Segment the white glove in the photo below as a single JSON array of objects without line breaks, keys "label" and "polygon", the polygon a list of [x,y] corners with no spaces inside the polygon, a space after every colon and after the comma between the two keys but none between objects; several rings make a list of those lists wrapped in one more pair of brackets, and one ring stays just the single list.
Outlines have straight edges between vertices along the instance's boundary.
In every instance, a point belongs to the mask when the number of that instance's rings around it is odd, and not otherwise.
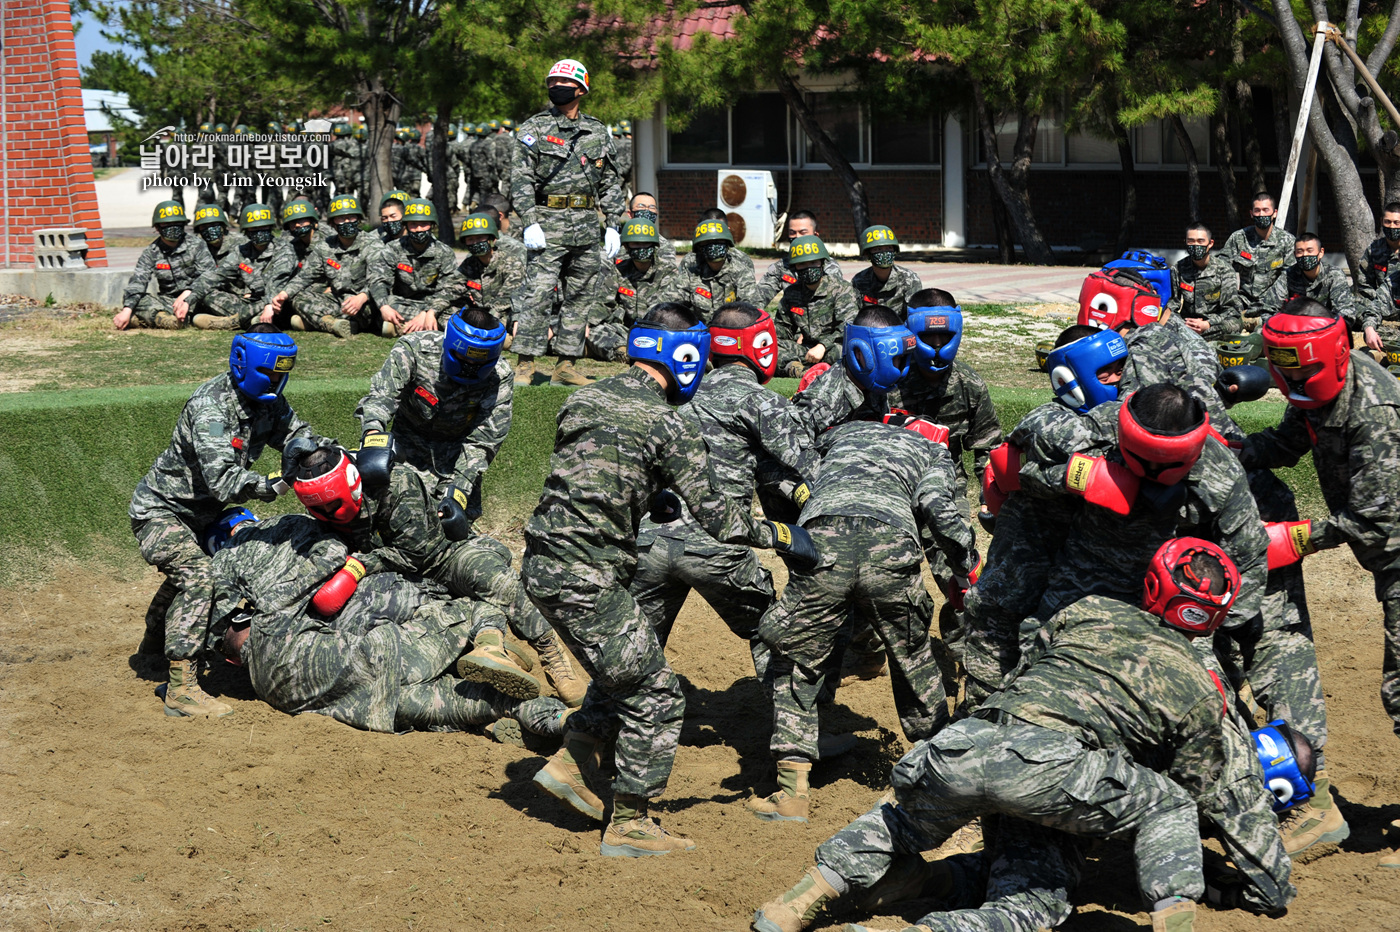
[{"label": "white glove", "polygon": [[611,260],[618,254],[621,247],[620,236],[617,230],[608,227],[604,234],[605,254],[607,258]]},{"label": "white glove", "polygon": [[537,222],[526,227],[523,233],[523,240],[524,244],[528,250],[541,250],[545,248],[546,244],[546,240],[541,227]]}]

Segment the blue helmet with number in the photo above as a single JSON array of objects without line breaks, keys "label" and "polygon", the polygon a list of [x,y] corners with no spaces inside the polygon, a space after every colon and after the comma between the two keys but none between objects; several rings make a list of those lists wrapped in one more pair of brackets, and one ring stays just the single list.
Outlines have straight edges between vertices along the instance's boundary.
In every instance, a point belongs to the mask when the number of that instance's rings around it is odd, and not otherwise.
[{"label": "blue helmet with number", "polygon": [[250,511],[243,507],[235,507],[224,511],[216,521],[205,528],[200,539],[201,548],[211,557],[229,543],[236,527],[246,521],[257,522],[258,518]]},{"label": "blue helmet with number", "polygon": [[294,367],[297,353],[297,346],[290,336],[282,332],[266,333],[250,332],[236,335],[233,340],[230,355],[230,372],[235,386],[248,397],[264,402],[274,401],[281,396],[288,376]]},{"label": "blue helmet with number", "polygon": [[952,365],[961,342],[963,331],[963,314],[960,306],[909,307],[906,327],[916,337],[915,356],[923,371],[935,374],[947,371]]},{"label": "blue helmet with number", "polygon": [[505,325],[492,319],[496,326],[486,329],[475,326],[467,322],[462,312],[451,317],[444,332],[442,347],[442,369],[444,374],[459,384],[475,384],[487,377],[493,370],[502,352],[506,335]]},{"label": "blue helmet with number", "polygon": [[690,400],[698,388],[709,356],[711,336],[706,326],[699,322],[685,330],[671,330],[639,320],[630,330],[627,347],[628,359],[636,361],[650,361],[662,365],[671,375],[671,384],[668,388],[668,398],[672,404],[684,404]]},{"label": "blue helmet with number", "polygon": [[1304,739],[1290,728],[1283,720],[1276,720],[1252,732],[1257,755],[1264,773],[1265,785],[1274,797],[1274,812],[1285,811],[1310,799],[1315,791],[1313,771],[1315,764],[1310,755],[1306,764],[1307,774],[1297,758],[1295,741]]},{"label": "blue helmet with number", "polygon": [[1079,413],[1085,414],[1097,405],[1118,399],[1118,386],[1102,384],[1097,377],[1098,370],[1128,356],[1128,349],[1122,337],[1114,330],[1104,330],[1053,349],[1047,357],[1046,369],[1050,376],[1051,387],[1059,401]]},{"label": "blue helmet with number", "polygon": [[865,390],[879,394],[889,392],[909,372],[909,356],[918,342],[914,335],[904,326],[859,326],[849,323],[845,327],[842,359],[851,378]]}]

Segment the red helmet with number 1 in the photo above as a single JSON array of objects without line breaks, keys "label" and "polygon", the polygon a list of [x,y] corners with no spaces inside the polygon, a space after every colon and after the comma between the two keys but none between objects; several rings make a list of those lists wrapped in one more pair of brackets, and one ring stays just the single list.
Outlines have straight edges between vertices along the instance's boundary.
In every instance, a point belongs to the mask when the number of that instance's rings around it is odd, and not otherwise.
[{"label": "red helmet with number 1", "polygon": [[1262,331],[1270,374],[1290,405],[1306,409],[1315,409],[1333,401],[1341,391],[1346,379],[1350,360],[1350,336],[1343,318],[1283,313],[1278,313],[1269,318]]},{"label": "red helmet with number 1", "polygon": [[725,328],[713,325],[709,328],[711,336],[711,355],[715,357],[740,358],[756,371],[761,384],[766,383],[774,377],[777,367],[777,336],[774,322],[766,310],[759,310],[758,319],[751,325],[742,329]]},{"label": "red helmet with number 1", "polygon": [[1222,624],[1239,589],[1240,579],[1237,568],[1228,555],[1216,544],[1197,538],[1184,537],[1169,540],[1160,547],[1151,560],[1144,582],[1143,610],[1162,618],[1166,623],[1193,636],[1211,634]]}]

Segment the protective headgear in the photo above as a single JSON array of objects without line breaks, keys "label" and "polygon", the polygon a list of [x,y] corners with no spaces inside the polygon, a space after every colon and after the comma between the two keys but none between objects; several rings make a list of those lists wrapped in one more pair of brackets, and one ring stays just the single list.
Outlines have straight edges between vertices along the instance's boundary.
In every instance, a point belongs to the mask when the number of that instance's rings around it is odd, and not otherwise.
[{"label": "protective headgear", "polygon": [[722,220],[703,220],[696,227],[694,232],[693,243],[697,246],[702,243],[712,241],[722,241],[732,245],[734,241],[726,221]]},{"label": "protective headgear", "polygon": [[367,128],[362,124],[354,126],[352,134],[355,139],[367,139]]},{"label": "protective headgear", "polygon": [[201,535],[200,543],[203,550],[211,557],[229,543],[235,527],[246,521],[258,522],[258,520],[252,512],[243,507],[234,507],[223,512],[216,521],[205,528]]},{"label": "protective headgear", "polygon": [[1138,392],[1134,391],[1120,407],[1118,414],[1118,439],[1120,452],[1129,471],[1139,477],[1167,486],[1175,485],[1187,476],[1199,458],[1210,431],[1208,414],[1198,400],[1193,397],[1191,401],[1199,416],[1198,422],[1184,432],[1173,434],[1157,433],[1143,426],[1138,419],[1135,409]]},{"label": "protective headgear", "polygon": [[244,231],[261,228],[271,228],[275,226],[273,211],[266,205],[259,203],[250,203],[243,208],[240,218],[240,229]]},{"label": "protective headgear", "polygon": [[632,125],[629,119],[625,119],[619,122],[619,127],[624,136],[630,136],[632,133]]},{"label": "protective headgear", "polygon": [[269,134],[278,135],[283,132],[282,124],[276,121],[268,121],[265,125],[265,132]]},{"label": "protective headgear", "polygon": [[157,204],[153,210],[152,225],[156,227],[167,224],[188,224],[189,220],[181,203],[174,200],[166,200]]},{"label": "protective headgear", "polygon": [[338,217],[347,216],[363,217],[363,211],[357,198],[352,195],[339,195],[331,201],[327,217],[333,220]]},{"label": "protective headgear", "polygon": [[1218,359],[1222,367],[1227,368],[1234,366],[1253,364],[1263,353],[1263,335],[1257,332],[1244,334],[1216,342],[1215,346]]},{"label": "protective headgear", "polygon": [[658,244],[661,240],[653,217],[637,216],[624,223],[620,232],[620,240],[621,244],[635,243]]},{"label": "protective headgear", "polygon": [[[941,373],[950,368],[958,351],[963,332],[963,318],[960,306],[932,306],[928,307],[909,308],[905,327],[916,337],[915,356],[921,368],[930,373]],[[936,339],[939,334],[950,334],[949,338],[940,345]]]},{"label": "protective headgear", "polygon": [[639,321],[629,331],[627,350],[629,360],[655,362],[665,367],[672,377],[667,393],[671,404],[683,404],[691,399],[698,388],[710,352],[711,334],[703,323],[698,323],[684,331],[669,330]]},{"label": "protective headgear", "polygon": [[565,59],[557,62],[552,66],[547,75],[546,81],[550,78],[558,77],[567,79],[576,83],[586,92],[590,88],[589,74],[585,66],[577,60]]},{"label": "protective headgear", "polygon": [[505,325],[499,322],[494,329],[487,330],[471,326],[459,312],[451,317],[444,332],[441,363],[443,372],[451,380],[460,384],[475,384],[487,376],[493,369],[502,351],[506,335]]},{"label": "protective headgear", "polygon": [[[1216,544],[1198,538],[1184,537],[1167,540],[1152,557],[1144,582],[1142,609],[1159,617],[1173,627],[1196,636],[1211,634],[1223,623],[1240,585],[1239,573],[1231,558]],[[1191,562],[1197,555],[1205,553],[1220,564],[1224,578],[1222,592],[1212,594],[1210,581],[1197,575],[1191,568]]]},{"label": "protective headgear", "polygon": [[324,474],[310,479],[296,478],[293,483],[293,489],[298,499],[317,520],[336,525],[346,525],[359,514],[362,502],[361,477],[357,467],[342,449],[338,464]]},{"label": "protective headgear", "polygon": [[295,223],[309,219],[314,224],[318,219],[318,214],[313,204],[305,198],[294,198],[285,204],[281,213],[281,224],[284,229]]},{"label": "protective headgear", "polygon": [[1077,323],[1105,329],[1116,329],[1129,321],[1140,326],[1156,322],[1161,316],[1162,299],[1153,285],[1134,269],[1119,268],[1096,271],[1087,276],[1080,290]]},{"label": "protective headgear", "polygon": [[789,267],[814,260],[825,261],[831,257],[821,238],[814,235],[798,237],[792,240],[786,262]]},{"label": "protective headgear", "polygon": [[1121,257],[1105,264],[1102,270],[1126,269],[1134,271],[1152,286],[1163,306],[1171,299],[1171,270],[1170,265],[1165,258],[1143,250],[1131,250],[1123,253]]},{"label": "protective headgear", "polygon": [[195,211],[192,227],[197,230],[204,226],[215,223],[221,223],[227,225],[227,219],[222,209],[216,204],[200,204]]},{"label": "protective headgear", "polygon": [[1314,795],[1316,787],[1313,778],[1303,773],[1296,756],[1292,741],[1293,731],[1282,719],[1272,721],[1262,728],[1252,731],[1256,752],[1264,774],[1265,785],[1274,797],[1273,811],[1279,812],[1287,810],[1305,802]]},{"label": "protective headgear", "polygon": [[1098,370],[1128,356],[1128,349],[1122,337],[1111,329],[1072,342],[1052,350],[1047,357],[1046,369],[1050,376],[1052,390],[1060,402],[1080,414],[1084,414],[1099,404],[1118,399],[1118,386],[1102,384],[1097,377]]},{"label": "protective headgear", "polygon": [[498,238],[499,232],[498,221],[488,213],[473,213],[465,217],[461,224],[459,236],[463,238],[470,236],[485,235],[494,240]]},{"label": "protective headgear", "polygon": [[240,123],[235,126],[233,130],[234,134],[248,134],[250,130],[247,124]]},{"label": "protective headgear", "polygon": [[752,325],[742,329],[733,329],[710,326],[712,354],[717,357],[740,358],[757,373],[760,383],[766,383],[775,375],[777,367],[777,336],[774,322],[766,310],[760,310],[758,318]]},{"label": "protective headgear", "polygon": [[[1275,383],[1290,404],[1303,409],[1318,408],[1333,401],[1339,394],[1345,382],[1350,362],[1350,339],[1345,321],[1342,317],[1331,318],[1278,313],[1269,318],[1263,329],[1263,338],[1270,371]],[[1317,366],[1316,371],[1304,378],[1305,370]]]},{"label": "protective headgear", "polygon": [[509,118],[501,119],[501,127],[508,131],[513,131],[516,125],[514,120]]},{"label": "protective headgear", "polygon": [[422,198],[414,198],[404,202],[404,219],[405,223],[414,222],[429,222],[435,224],[439,221],[432,201]]},{"label": "protective headgear", "polygon": [[209,122],[203,122],[198,125],[198,133],[203,134],[210,134],[214,132],[214,124]]},{"label": "protective headgear", "polygon": [[229,133],[229,124],[222,122],[220,122],[215,125],[214,131],[218,134],[225,134]]},{"label": "protective headgear", "polygon": [[912,415],[908,412],[901,409],[895,409],[882,416],[882,423],[899,427],[917,434],[932,443],[948,448],[949,434],[948,428],[922,417]]},{"label": "protective headgear", "polygon": [[889,392],[909,371],[909,354],[914,350],[918,339],[903,326],[871,327],[849,324],[845,326],[842,359],[851,378],[867,391],[882,394]]},{"label": "protective headgear", "polygon": [[332,134],[337,137],[346,137],[351,135],[353,131],[351,126],[348,123],[338,122],[332,125]]},{"label": "protective headgear", "polygon": [[230,370],[232,378],[239,391],[257,401],[270,402],[281,396],[288,376],[294,367],[297,353],[297,345],[288,334],[280,333],[239,333],[233,339],[230,354]]},{"label": "protective headgear", "polygon": [[875,225],[867,228],[861,233],[861,254],[868,256],[874,266],[887,269],[893,265],[895,257],[899,251],[899,243],[892,229],[882,225]]}]

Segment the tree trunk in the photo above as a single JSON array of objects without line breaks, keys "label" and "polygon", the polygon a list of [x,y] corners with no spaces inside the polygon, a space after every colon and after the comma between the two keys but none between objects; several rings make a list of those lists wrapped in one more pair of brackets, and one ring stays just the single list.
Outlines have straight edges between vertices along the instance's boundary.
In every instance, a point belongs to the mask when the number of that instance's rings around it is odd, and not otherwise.
[{"label": "tree trunk", "polygon": [[451,101],[439,103],[433,126],[433,136],[431,150],[428,154],[430,174],[431,196],[440,220],[438,224],[438,239],[450,246],[456,244],[452,210],[454,199],[448,190],[447,167],[448,138],[447,134],[452,106]]},{"label": "tree trunk", "polygon": [[383,195],[393,189],[391,149],[400,110],[400,102],[386,87],[384,80],[378,76],[369,76],[357,82],[356,86],[367,132],[365,155],[366,162],[365,173],[367,187],[364,202],[367,217],[374,225],[378,226],[378,206]]},{"label": "tree trunk", "polygon": [[815,115],[807,105],[800,89],[787,72],[780,72],[775,80],[779,92],[806,134],[813,142],[820,156],[842,183],[850,200],[856,239],[870,224],[868,203],[863,183],[849,162],[817,121]]},{"label": "tree trunk", "polygon": [[1173,130],[1187,160],[1188,196],[1187,200],[1189,221],[1196,222],[1200,220],[1200,183],[1198,159],[1194,145],[1179,115],[1172,113],[1170,120]]},{"label": "tree trunk", "polygon": [[1115,255],[1121,255],[1130,249],[1136,222],[1137,197],[1135,173],[1135,162],[1127,130],[1115,118],[1112,124],[1120,160],[1122,192],[1122,202],[1120,210],[1120,225],[1115,245]]},{"label": "tree trunk", "polygon": [[990,199],[990,204],[999,260],[1002,264],[1009,265],[1015,263],[1015,245],[1004,206],[988,171],[984,176],[987,182]]},{"label": "tree trunk", "polygon": [[1028,190],[1028,177],[1039,115],[1023,108],[1018,114],[1018,131],[1010,170],[1003,170],[996,144],[995,120],[978,80],[973,79],[972,86],[984,149],[987,154],[988,174],[997,195],[1004,206],[1027,261],[1039,265],[1055,265],[1054,256],[1036,224]]},{"label": "tree trunk", "polygon": [[[1247,79],[1241,78],[1234,81],[1233,92],[1240,129],[1245,161],[1250,173],[1249,186],[1250,194],[1265,190],[1267,186],[1257,126],[1254,120],[1252,88]],[[1245,61],[1243,36],[1241,29],[1241,11],[1238,5],[1232,5],[1233,26],[1231,55],[1233,63],[1238,67],[1243,66]],[[1231,221],[1232,228],[1238,228],[1242,222],[1238,219]]]},{"label": "tree trunk", "polygon": [[1213,147],[1223,193],[1228,225],[1231,230],[1238,228],[1241,223],[1234,168],[1233,150],[1229,139],[1228,108],[1223,109],[1212,117],[1212,133]]}]

